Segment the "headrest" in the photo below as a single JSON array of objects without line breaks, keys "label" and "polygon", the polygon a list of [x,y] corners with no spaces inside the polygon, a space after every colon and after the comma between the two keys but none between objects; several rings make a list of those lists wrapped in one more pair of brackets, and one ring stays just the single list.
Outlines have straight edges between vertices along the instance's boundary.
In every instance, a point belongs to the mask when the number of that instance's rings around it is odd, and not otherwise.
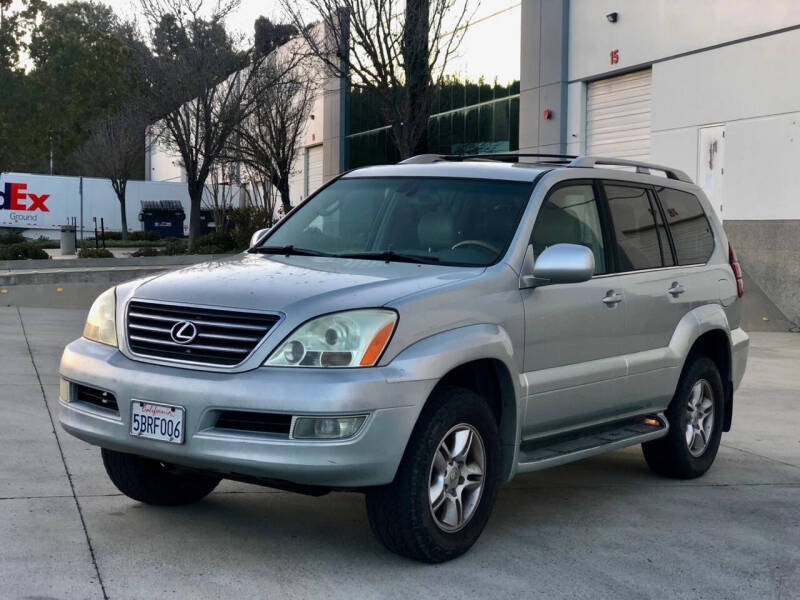
[{"label": "headrest", "polygon": [[417,231],[419,241],[422,246],[434,250],[438,250],[451,247],[453,243],[455,229],[452,217],[448,212],[429,212],[423,215],[418,222]]}]

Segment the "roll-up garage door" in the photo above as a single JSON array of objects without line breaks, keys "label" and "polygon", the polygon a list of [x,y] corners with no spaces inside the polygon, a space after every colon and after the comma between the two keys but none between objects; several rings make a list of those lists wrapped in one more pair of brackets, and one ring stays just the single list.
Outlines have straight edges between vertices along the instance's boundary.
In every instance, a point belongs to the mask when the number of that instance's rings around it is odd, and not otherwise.
[{"label": "roll-up garage door", "polygon": [[648,160],[650,156],[652,71],[648,69],[611,78],[590,82],[587,91],[586,138],[586,154],[594,156],[601,156],[642,160]]},{"label": "roll-up garage door", "polygon": [[322,185],[323,181],[323,144],[307,148],[306,153],[306,163],[305,167],[306,179],[306,196],[312,193]]}]

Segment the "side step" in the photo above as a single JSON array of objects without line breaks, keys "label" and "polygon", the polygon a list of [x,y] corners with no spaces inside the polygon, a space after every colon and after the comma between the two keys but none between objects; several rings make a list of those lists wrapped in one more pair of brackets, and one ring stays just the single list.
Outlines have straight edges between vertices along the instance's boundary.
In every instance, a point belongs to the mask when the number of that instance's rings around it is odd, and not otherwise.
[{"label": "side step", "polygon": [[668,433],[669,425],[663,413],[652,415],[644,415],[612,423],[548,437],[524,442],[520,449],[517,472],[526,472],[539,470],[571,462],[592,456],[663,437]]}]

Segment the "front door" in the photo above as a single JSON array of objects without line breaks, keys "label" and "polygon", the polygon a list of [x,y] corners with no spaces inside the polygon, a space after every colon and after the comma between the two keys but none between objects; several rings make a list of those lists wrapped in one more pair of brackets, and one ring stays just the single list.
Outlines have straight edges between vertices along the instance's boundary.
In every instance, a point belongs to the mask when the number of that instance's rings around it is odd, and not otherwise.
[{"label": "front door", "polygon": [[620,402],[618,391],[622,389],[626,372],[626,366],[618,336],[624,327],[625,299],[618,276],[612,274],[607,229],[597,194],[597,184],[590,181],[570,182],[551,189],[539,212],[531,238],[535,259],[548,246],[559,243],[581,244],[591,249],[595,256],[595,277],[584,283],[550,285],[522,290],[525,314],[525,356],[526,410],[522,431],[523,439],[530,439],[542,434],[579,427],[612,418],[618,414]]}]

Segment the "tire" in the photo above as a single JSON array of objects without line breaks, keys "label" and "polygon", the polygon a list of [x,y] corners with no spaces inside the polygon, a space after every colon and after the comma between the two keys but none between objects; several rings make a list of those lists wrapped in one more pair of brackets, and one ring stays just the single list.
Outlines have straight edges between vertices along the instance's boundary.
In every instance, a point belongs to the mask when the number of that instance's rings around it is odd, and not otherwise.
[{"label": "tire", "polygon": [[106,472],[113,483],[123,494],[135,500],[148,504],[170,506],[190,504],[199,501],[215,489],[221,480],[220,477],[173,469],[158,461],[134,455],[114,451],[103,448],[101,452]]},{"label": "tire", "polygon": [[[710,468],[716,456],[720,444],[725,413],[723,386],[717,365],[705,355],[690,355],[679,381],[676,392],[665,414],[670,426],[667,436],[642,444],[644,457],[651,470],[663,476],[681,479],[689,479],[701,476]],[[700,415],[707,412],[710,406],[711,423]],[[690,407],[695,403],[702,408],[698,412]],[[695,421],[693,415],[698,415],[699,419]],[[699,401],[697,394],[699,389],[700,395]]]},{"label": "tire", "polygon": [[[496,496],[498,485],[500,445],[497,424],[494,415],[482,397],[468,390],[452,387],[442,387],[434,391],[416,425],[395,478],[391,484],[367,491],[366,504],[369,523],[374,534],[390,551],[421,562],[438,563],[458,557],[470,549],[480,535],[488,521]],[[468,451],[459,458],[459,453],[449,451],[464,447],[467,439],[471,440]],[[437,488],[442,490],[437,496],[437,509],[432,506],[430,496]],[[463,523],[458,524],[457,498],[461,499]],[[475,485],[483,468],[482,487]],[[456,459],[454,467],[445,457],[454,455]],[[439,447],[445,442],[447,454]]]}]

